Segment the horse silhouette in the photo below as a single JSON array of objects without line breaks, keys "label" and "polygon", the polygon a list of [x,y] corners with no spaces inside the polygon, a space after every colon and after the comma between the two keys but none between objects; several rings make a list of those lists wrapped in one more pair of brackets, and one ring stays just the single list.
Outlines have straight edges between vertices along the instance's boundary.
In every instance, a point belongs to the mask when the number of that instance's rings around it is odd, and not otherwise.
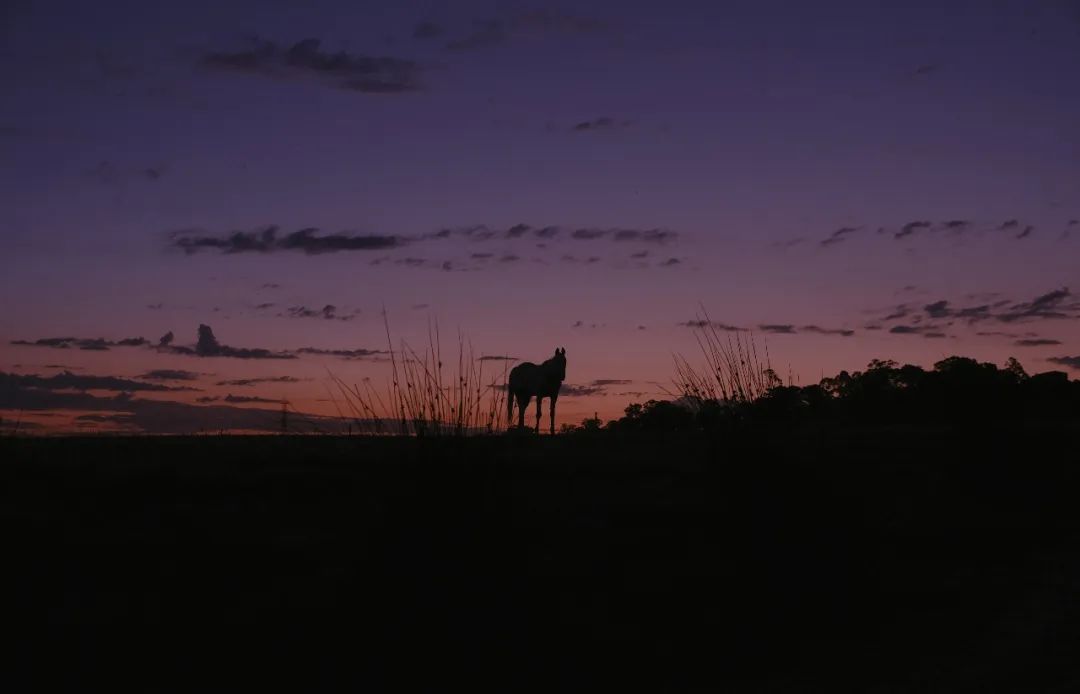
[{"label": "horse silhouette", "polygon": [[516,399],[519,410],[519,427],[524,428],[525,411],[532,397],[536,396],[536,432],[539,433],[542,400],[546,397],[550,399],[550,430],[553,435],[555,431],[555,408],[561,384],[566,376],[566,365],[565,348],[557,348],[554,356],[539,365],[529,362],[525,362],[514,367],[509,374],[509,379],[507,400],[508,404],[508,423],[512,420],[514,403]]}]

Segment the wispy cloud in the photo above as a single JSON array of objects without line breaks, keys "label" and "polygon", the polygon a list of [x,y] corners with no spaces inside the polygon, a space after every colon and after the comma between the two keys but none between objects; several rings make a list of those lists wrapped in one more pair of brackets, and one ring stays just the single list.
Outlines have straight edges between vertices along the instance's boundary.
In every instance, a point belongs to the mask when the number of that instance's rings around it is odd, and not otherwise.
[{"label": "wispy cloud", "polygon": [[257,396],[249,396],[229,394],[223,397],[217,396],[207,396],[196,398],[196,402],[203,403],[223,402],[231,404],[271,404],[280,405],[283,401],[279,399],[274,399]]},{"label": "wispy cloud", "polygon": [[[177,345],[172,331],[166,332],[155,345],[143,338],[132,338],[116,341],[102,339],[60,338],[44,338],[35,341],[15,340],[12,344],[57,349],[81,349],[97,351],[105,350],[115,346],[141,347],[160,354],[205,358],[226,358],[256,360],[290,360],[305,356],[328,356],[346,359],[376,359],[389,353],[385,350],[360,348],[354,349],[329,349],[309,346],[296,349],[273,350],[259,347],[236,347],[220,343],[209,325],[199,324],[196,343],[192,345]],[[201,374],[183,369],[156,369],[145,373],[141,378],[156,381],[188,381],[197,380]],[[237,385],[264,382],[294,382],[290,377],[285,376],[266,379],[245,379],[233,382],[222,382]],[[334,310],[325,310],[316,311],[316,317],[342,319]]]},{"label": "wispy cloud", "polygon": [[[431,233],[411,236],[392,234],[360,234],[340,233],[321,235],[318,228],[310,227],[285,234],[275,225],[249,231],[235,231],[223,234],[213,234],[200,230],[180,230],[169,233],[169,247],[183,251],[189,255],[205,251],[233,254],[261,254],[292,252],[315,255],[351,251],[391,251],[411,244],[455,240],[474,242],[550,241],[560,237],[576,241],[592,241],[607,239],[615,242],[660,245],[677,242],[679,235],[677,231],[663,228],[583,227],[566,229],[552,225],[535,227],[522,222],[506,228],[495,228],[480,224],[458,227],[446,227]],[[420,266],[426,264],[424,258],[392,259],[397,264]],[[375,265],[389,262],[389,258],[380,257],[372,261]],[[471,256],[480,261],[486,258],[478,251]]]},{"label": "wispy cloud", "polygon": [[[969,219],[954,218],[936,222],[924,219],[907,222],[898,227],[879,226],[877,235],[898,240],[921,238],[946,237],[952,238],[971,235],[1008,234],[1015,240],[1022,240],[1033,236],[1036,230],[1035,225],[1023,224],[1019,219],[1009,219],[1002,223],[982,223]],[[817,242],[820,247],[831,247],[842,243],[866,227],[860,226],[845,226],[837,229]],[[773,243],[773,247],[789,248],[802,240],[796,239],[791,241]]]},{"label": "wispy cloud", "polygon": [[342,314],[338,312],[338,308],[332,304],[326,304],[320,309],[312,309],[305,306],[297,306],[289,307],[283,315],[293,318],[312,318],[324,320],[349,321],[354,320],[360,311],[354,311],[350,313]]},{"label": "wispy cloud", "polygon": [[578,385],[563,383],[559,392],[560,396],[571,397],[583,397],[601,394],[604,390],[603,387],[591,385]]},{"label": "wispy cloud", "polygon": [[[901,304],[891,309],[889,314],[879,320],[889,321],[913,317],[916,321],[926,317],[933,320],[958,319],[973,324],[990,321],[1008,323],[1047,320],[1080,319],[1080,301],[1074,299],[1068,287],[1044,293],[1028,301],[999,299],[990,303],[956,307],[948,300],[942,299],[923,305],[920,310],[909,304]],[[988,298],[985,294],[974,298]]]},{"label": "wispy cloud", "polygon": [[942,318],[951,315],[951,312],[948,307],[948,301],[943,300],[925,305],[924,309],[931,318]]},{"label": "wispy cloud", "polygon": [[214,250],[229,254],[245,253],[298,252],[310,255],[348,251],[375,251],[396,248],[405,244],[406,240],[401,237],[389,235],[352,235],[343,233],[320,236],[317,228],[305,228],[279,237],[277,226],[270,226],[258,231],[236,231],[224,236],[215,236],[189,231],[173,232],[170,236],[170,245],[191,254],[206,250]]},{"label": "wispy cloud", "polygon": [[[842,328],[827,328],[814,324],[805,325],[798,327],[794,324],[758,324],[757,330],[764,333],[790,335],[805,333],[832,336],[850,337],[856,334],[854,330]],[[699,329],[708,329],[726,332],[749,332],[748,328],[730,324],[702,319],[696,319],[679,323],[678,326]]]},{"label": "wispy cloud", "polygon": [[149,380],[172,381],[194,381],[199,379],[200,374],[190,371],[175,369],[155,369],[142,374],[139,378]]},{"label": "wispy cloud", "polygon": [[[46,416],[67,413],[80,422],[100,425],[119,431],[166,434],[190,434],[208,430],[281,431],[281,421],[278,409],[279,401],[268,401],[275,406],[270,408],[191,404],[173,400],[145,399],[131,395],[135,391],[126,380],[115,377],[94,377],[105,379],[104,383],[119,387],[115,395],[97,396],[87,390],[112,390],[108,388],[70,388],[61,380],[57,381],[39,376],[20,376],[0,372],[0,409],[15,409]],[[333,418],[296,412],[290,419],[292,426],[304,431],[338,431],[340,424]],[[136,390],[144,391],[154,384],[143,384]]]},{"label": "wispy cloud", "polygon": [[695,319],[682,322],[678,324],[681,327],[686,327],[696,329],[702,329],[709,328],[726,332],[733,332],[746,331],[746,328],[724,323],[702,319]]},{"label": "wispy cloud", "polygon": [[88,351],[106,351],[113,347],[138,347],[147,345],[148,341],[143,337],[121,339],[116,341],[100,338],[54,337],[56,338],[43,338],[32,341],[22,340],[12,340],[11,345],[42,347],[58,349],[69,349],[73,348]]},{"label": "wispy cloud", "polygon": [[596,379],[586,384],[570,384],[564,383],[560,389],[560,396],[575,397],[582,397],[606,394],[611,387],[631,384],[634,381],[625,379]]},{"label": "wispy cloud", "polygon": [[901,304],[892,309],[890,313],[881,319],[885,321],[896,320],[907,317],[914,310],[908,304]]},{"label": "wispy cloud", "polygon": [[284,375],[286,376],[237,379],[225,380],[217,382],[216,385],[221,386],[235,386],[244,387],[253,386],[266,383],[296,383],[301,382],[301,379],[295,377]]},{"label": "wispy cloud", "polygon": [[505,229],[490,227],[482,224],[459,227],[447,227],[420,238],[427,239],[441,239],[460,238],[478,242],[521,239],[531,236],[540,240],[551,240],[561,236],[576,241],[592,241],[600,239],[607,239],[618,242],[637,242],[649,244],[663,244],[676,241],[679,235],[677,231],[661,228],[642,229],[619,227],[586,227],[568,228],[552,225],[535,227],[524,223],[519,223]]},{"label": "wispy cloud", "polygon": [[836,328],[826,328],[812,324],[799,327],[799,332],[812,333],[833,336],[850,337],[854,335],[855,331],[850,329]]},{"label": "wispy cloud", "polygon": [[296,350],[296,354],[302,355],[329,356],[350,360],[376,359],[390,353],[386,350],[368,349],[364,348],[352,349],[328,349],[309,347],[306,347]]},{"label": "wispy cloud", "polygon": [[628,128],[633,125],[632,121],[626,120],[621,120],[606,116],[602,116],[591,120],[581,121],[572,126],[570,130],[574,132],[590,132],[619,130]]},{"label": "wispy cloud", "polygon": [[998,320],[1006,322],[1020,321],[1034,319],[1067,319],[1080,317],[1080,304],[1072,299],[1072,294],[1068,288],[1063,288],[1043,294],[1027,302],[1022,302],[1011,305],[1003,312],[995,316]]},{"label": "wispy cloud", "polygon": [[841,243],[846,240],[851,235],[856,233],[861,229],[858,227],[842,227],[832,232],[827,238],[821,240],[820,245],[824,247],[827,247]]},{"label": "wispy cloud", "polygon": [[897,335],[920,335],[925,338],[942,338],[947,337],[941,326],[929,324],[923,325],[897,325],[890,328],[889,333]]},{"label": "wispy cloud", "polygon": [[928,221],[914,221],[906,224],[898,231],[894,233],[894,238],[899,239],[908,237],[922,230],[929,229],[932,224]]},{"label": "wispy cloud", "polygon": [[31,389],[46,391],[68,390],[83,391],[95,390],[119,392],[123,393],[140,391],[149,392],[168,392],[191,391],[196,389],[185,387],[168,386],[157,383],[148,383],[120,377],[75,374],[67,371],[48,377],[34,375],[0,374],[0,385],[9,388]]},{"label": "wispy cloud", "polygon": [[323,50],[319,39],[307,38],[290,45],[283,45],[269,40],[253,38],[246,47],[233,51],[210,52],[202,56],[199,62],[204,67],[215,70],[283,80],[311,82],[337,89],[364,93],[395,94],[420,90],[421,66],[413,60],[387,56],[371,56],[342,50],[333,52]]},{"label": "wispy cloud", "polygon": [[1076,370],[1080,370],[1080,356],[1064,356],[1060,357],[1051,357],[1047,359],[1048,362],[1067,367]]},{"label": "wispy cloud", "polygon": [[167,344],[157,348],[173,354],[205,358],[266,359],[296,359],[295,355],[288,352],[277,352],[262,348],[246,348],[234,347],[222,344],[217,340],[210,326],[201,323],[198,329],[198,338],[194,347],[179,346]]}]

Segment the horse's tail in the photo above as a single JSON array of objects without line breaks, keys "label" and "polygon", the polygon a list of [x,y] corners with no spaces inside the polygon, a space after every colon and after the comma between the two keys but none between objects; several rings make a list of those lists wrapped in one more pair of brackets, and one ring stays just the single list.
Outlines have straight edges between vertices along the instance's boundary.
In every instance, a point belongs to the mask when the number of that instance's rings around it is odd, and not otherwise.
[{"label": "horse's tail", "polygon": [[507,395],[507,420],[508,424],[512,423],[513,414],[514,394],[508,387],[506,391]]}]

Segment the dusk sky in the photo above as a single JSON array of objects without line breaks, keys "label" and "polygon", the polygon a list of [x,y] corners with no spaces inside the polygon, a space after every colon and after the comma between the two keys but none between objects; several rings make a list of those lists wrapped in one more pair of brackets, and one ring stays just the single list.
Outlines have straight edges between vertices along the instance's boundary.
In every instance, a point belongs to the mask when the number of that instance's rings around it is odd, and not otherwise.
[{"label": "dusk sky", "polygon": [[[88,426],[153,431],[216,427],[234,407],[274,408],[284,397],[300,412],[328,415],[327,369],[349,382],[386,380],[384,307],[396,340],[422,347],[434,319],[454,360],[459,330],[479,354],[539,362],[565,346],[569,366],[558,421],[616,417],[629,402],[665,397],[675,352],[697,360],[693,323],[705,308],[716,325],[752,330],[778,373],[804,385],[882,357],[926,366],[955,353],[1001,364],[1014,355],[1032,372],[1057,369],[1080,377],[1080,7],[1076,0],[578,3],[454,2],[38,2],[10,0],[0,7],[0,216],[4,248],[0,261],[0,416],[48,431]],[[191,405],[144,416],[143,401],[169,400]],[[215,340],[198,342],[200,324],[211,327]],[[487,361],[485,373],[502,373],[502,362]]]}]

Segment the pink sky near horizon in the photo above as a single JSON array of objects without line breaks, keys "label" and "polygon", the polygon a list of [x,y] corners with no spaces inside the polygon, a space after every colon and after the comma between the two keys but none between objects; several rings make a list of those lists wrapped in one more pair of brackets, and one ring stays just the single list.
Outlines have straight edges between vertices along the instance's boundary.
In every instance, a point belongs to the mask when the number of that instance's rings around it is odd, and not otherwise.
[{"label": "pink sky near horizon", "polygon": [[[521,279],[530,277],[504,268],[478,272],[456,284],[459,274],[430,269],[410,269],[439,279],[443,290],[434,294],[403,291],[404,296],[370,297],[383,280],[372,276],[352,287],[346,262],[338,279],[322,278],[325,288],[293,287],[282,277],[280,288],[262,290],[258,275],[214,283],[215,266],[244,259],[222,257],[172,258],[188,274],[192,262],[206,262],[207,286],[220,286],[216,310],[175,304],[187,293],[166,283],[147,293],[134,281],[117,278],[114,318],[85,310],[77,304],[57,307],[37,327],[30,315],[17,333],[6,323],[0,357],[13,373],[56,373],[43,365],[71,366],[76,373],[136,378],[152,369],[182,369],[201,373],[199,380],[180,384],[200,388],[198,393],[136,394],[140,397],[167,397],[194,403],[195,397],[235,394],[287,400],[298,411],[333,416],[337,410],[327,395],[328,371],[352,383],[370,377],[377,386],[389,381],[388,363],[310,355],[293,360],[251,360],[162,354],[147,348],[114,347],[104,352],[12,345],[11,341],[63,336],[119,339],[141,335],[153,343],[169,330],[175,333],[177,345],[194,345],[197,324],[210,324],[222,345],[283,350],[311,347],[326,349],[387,349],[381,310],[385,304],[396,349],[402,339],[419,352],[426,348],[428,320],[439,324],[445,362],[456,363],[458,330],[472,345],[476,355],[511,355],[519,360],[542,361],[559,345],[568,348],[568,385],[586,386],[597,380],[630,380],[589,396],[560,398],[558,423],[577,423],[595,413],[605,420],[618,417],[628,403],[670,397],[673,353],[701,363],[692,329],[678,324],[699,317],[703,306],[713,321],[749,328],[781,377],[806,385],[844,369],[859,370],[875,357],[926,365],[956,353],[1000,364],[1014,355],[1032,372],[1062,367],[1044,361],[1078,343],[1077,321],[1043,321],[1004,325],[953,323],[946,338],[932,339],[865,329],[900,303],[920,308],[943,298],[957,306],[978,303],[963,296],[1005,286],[979,280],[994,273],[971,266],[971,281],[952,276],[944,286],[887,289],[876,296],[853,294],[847,289],[870,268],[843,268],[843,256],[821,257],[837,250],[756,248],[729,262],[692,251],[692,240],[677,247],[688,259],[683,267],[645,271],[606,269],[604,282],[595,282],[596,267],[542,269],[534,275],[545,282],[535,285]],[[363,299],[337,304],[342,315],[360,311],[348,321],[280,317],[289,306],[318,306],[323,292]],[[854,330],[855,335],[773,334],[757,329],[762,324],[820,325],[825,328]],[[1015,337],[975,336],[976,332],[1034,333],[1062,341],[1063,345],[1018,348]],[[296,377],[301,382],[239,388],[213,385],[222,379]],[[1055,287],[1018,282],[1009,296],[1024,302]],[[950,248],[951,263],[978,256],[981,248]],[[803,264],[808,257],[826,265],[838,261],[841,266],[809,272]],[[913,267],[933,261],[937,246],[923,257],[911,259]],[[64,330],[49,329],[58,314],[67,313]],[[488,362],[484,371],[493,376],[502,371],[500,362]],[[302,257],[293,262],[319,264],[326,259]],[[863,248],[858,259],[864,264],[872,256]],[[974,290],[957,296],[951,285]],[[252,306],[273,302],[273,308],[258,310]],[[941,239],[919,241],[941,246]]]}]

